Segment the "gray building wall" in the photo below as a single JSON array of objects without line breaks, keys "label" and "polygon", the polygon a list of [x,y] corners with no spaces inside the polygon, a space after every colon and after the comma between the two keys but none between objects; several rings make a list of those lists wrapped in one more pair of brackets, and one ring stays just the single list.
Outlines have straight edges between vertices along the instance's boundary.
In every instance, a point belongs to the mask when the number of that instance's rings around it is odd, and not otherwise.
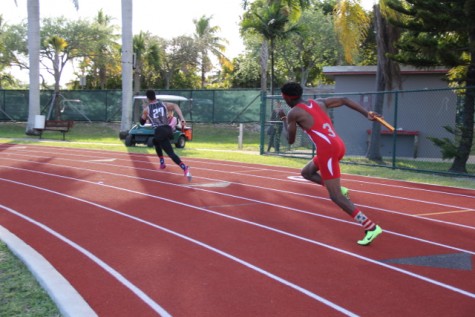
[{"label": "gray building wall", "polygon": [[[385,98],[383,110],[383,117],[397,128],[406,131],[419,131],[417,157],[424,158],[441,158],[441,151],[426,137],[451,138],[454,137],[442,127],[446,125],[454,126],[456,113],[457,97],[453,91],[442,90],[434,91],[434,89],[448,89],[447,82],[443,80],[446,70],[440,69],[429,71],[418,70],[411,68],[402,68],[402,86],[397,98],[397,124],[395,124],[395,105],[396,97],[395,93],[391,93],[391,99]],[[372,110],[375,99],[375,81],[376,67],[371,66],[361,67],[350,67],[324,67],[324,73],[335,80],[335,94],[344,94],[365,106],[368,110]],[[347,155],[365,155],[368,147],[368,132],[373,124],[358,113],[343,107],[332,110],[332,114],[336,130],[343,139],[347,147]],[[397,139],[396,156],[401,157],[414,157],[414,136],[408,135],[398,135]],[[381,136],[381,155],[391,157],[394,151],[392,134]],[[383,126],[381,130],[387,130]]]}]

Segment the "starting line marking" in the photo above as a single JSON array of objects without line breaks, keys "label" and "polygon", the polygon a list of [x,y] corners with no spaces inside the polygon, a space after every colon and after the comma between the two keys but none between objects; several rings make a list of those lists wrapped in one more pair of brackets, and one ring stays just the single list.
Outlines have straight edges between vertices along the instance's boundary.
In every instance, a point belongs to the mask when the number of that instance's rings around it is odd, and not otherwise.
[{"label": "starting line marking", "polygon": [[463,210],[458,210],[450,211],[440,212],[430,213],[420,214],[416,214],[416,216],[426,216],[437,215],[448,214],[459,213],[468,212],[472,212],[475,210],[470,209],[467,209]]},{"label": "starting line marking", "polygon": [[301,176],[288,176],[287,178],[291,180],[303,182],[307,182],[307,180]]},{"label": "starting line marking", "polygon": [[204,183],[190,184],[189,186],[193,187],[197,187],[214,188],[222,188],[227,187],[231,184],[228,182],[215,182],[213,183]]},{"label": "starting line marking", "polygon": [[86,162],[113,162],[117,160],[115,158],[111,158],[109,159],[97,159],[89,160]]}]

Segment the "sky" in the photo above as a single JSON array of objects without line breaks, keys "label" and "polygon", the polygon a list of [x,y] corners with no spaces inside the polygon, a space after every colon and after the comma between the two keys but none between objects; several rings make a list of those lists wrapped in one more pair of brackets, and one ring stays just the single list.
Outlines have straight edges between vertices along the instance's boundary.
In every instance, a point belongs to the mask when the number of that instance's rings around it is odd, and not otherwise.
[{"label": "sky", "polygon": [[[194,31],[193,19],[198,19],[203,16],[212,16],[210,21],[212,26],[219,26],[221,30],[217,35],[228,41],[225,55],[231,59],[243,52],[244,47],[239,35],[239,24],[243,11],[241,7],[242,0],[133,0],[133,34],[137,34],[141,31],[149,32],[166,39],[170,39],[182,35],[193,35]],[[121,0],[79,0],[79,10],[74,9],[73,0],[40,0],[40,17],[58,17],[63,16],[69,19],[94,18],[100,9],[113,18],[112,23],[121,27]],[[18,7],[13,0],[1,0],[0,12],[6,23],[12,24],[27,20],[27,0],[16,0]],[[363,8],[370,9],[375,0],[361,0]],[[20,79],[24,82],[28,75],[23,74]]]}]

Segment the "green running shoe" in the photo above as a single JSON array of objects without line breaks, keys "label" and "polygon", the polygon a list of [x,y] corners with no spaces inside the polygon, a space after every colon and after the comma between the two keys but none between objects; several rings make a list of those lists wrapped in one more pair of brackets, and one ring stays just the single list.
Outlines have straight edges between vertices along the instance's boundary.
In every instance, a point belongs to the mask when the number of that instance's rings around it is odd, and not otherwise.
[{"label": "green running shoe", "polygon": [[349,200],[350,200],[349,189],[345,187],[341,186],[341,193]]},{"label": "green running shoe", "polygon": [[367,246],[368,245],[378,236],[383,232],[382,228],[380,226],[376,225],[375,229],[366,231],[366,233],[365,237],[361,240],[357,241],[358,244],[363,246]]}]

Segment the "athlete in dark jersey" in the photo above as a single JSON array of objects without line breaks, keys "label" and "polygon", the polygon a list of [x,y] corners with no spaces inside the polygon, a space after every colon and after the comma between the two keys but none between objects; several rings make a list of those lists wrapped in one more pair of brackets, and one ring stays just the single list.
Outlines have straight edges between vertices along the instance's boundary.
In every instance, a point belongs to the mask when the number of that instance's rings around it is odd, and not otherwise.
[{"label": "athlete in dark jersey", "polygon": [[332,201],[340,207],[365,229],[365,237],[356,243],[363,245],[369,245],[378,235],[382,233],[382,229],[362,213],[349,199],[348,189],[340,186],[340,170],[339,161],[343,158],[345,151],[344,143],[336,133],[330,118],[327,113],[327,109],[345,105],[350,108],[359,112],[370,120],[380,115],[365,109],[357,103],[347,98],[330,98],[306,101],[302,99],[303,90],[300,84],[291,81],[282,86],[281,90],[283,99],[291,109],[287,114],[282,110],[279,115],[282,121],[285,134],[290,145],[295,142],[297,125],[302,128],[316,146],[316,155],[301,171],[302,176],[306,179],[326,187]]},{"label": "athlete in dark jersey", "polygon": [[156,99],[155,91],[149,89],[146,93],[148,102],[148,106],[144,108],[141,120],[143,124],[147,119],[155,130],[154,135],[154,142],[155,150],[160,161],[160,168],[162,169],[167,168],[163,156],[163,151],[165,151],[170,158],[183,169],[185,177],[187,177],[190,182],[192,177],[189,167],[185,165],[174,151],[170,141],[170,138],[174,135],[168,121],[168,107],[173,108],[180,118],[183,126],[186,124],[184,117],[179,106],[173,103],[165,103]]}]

